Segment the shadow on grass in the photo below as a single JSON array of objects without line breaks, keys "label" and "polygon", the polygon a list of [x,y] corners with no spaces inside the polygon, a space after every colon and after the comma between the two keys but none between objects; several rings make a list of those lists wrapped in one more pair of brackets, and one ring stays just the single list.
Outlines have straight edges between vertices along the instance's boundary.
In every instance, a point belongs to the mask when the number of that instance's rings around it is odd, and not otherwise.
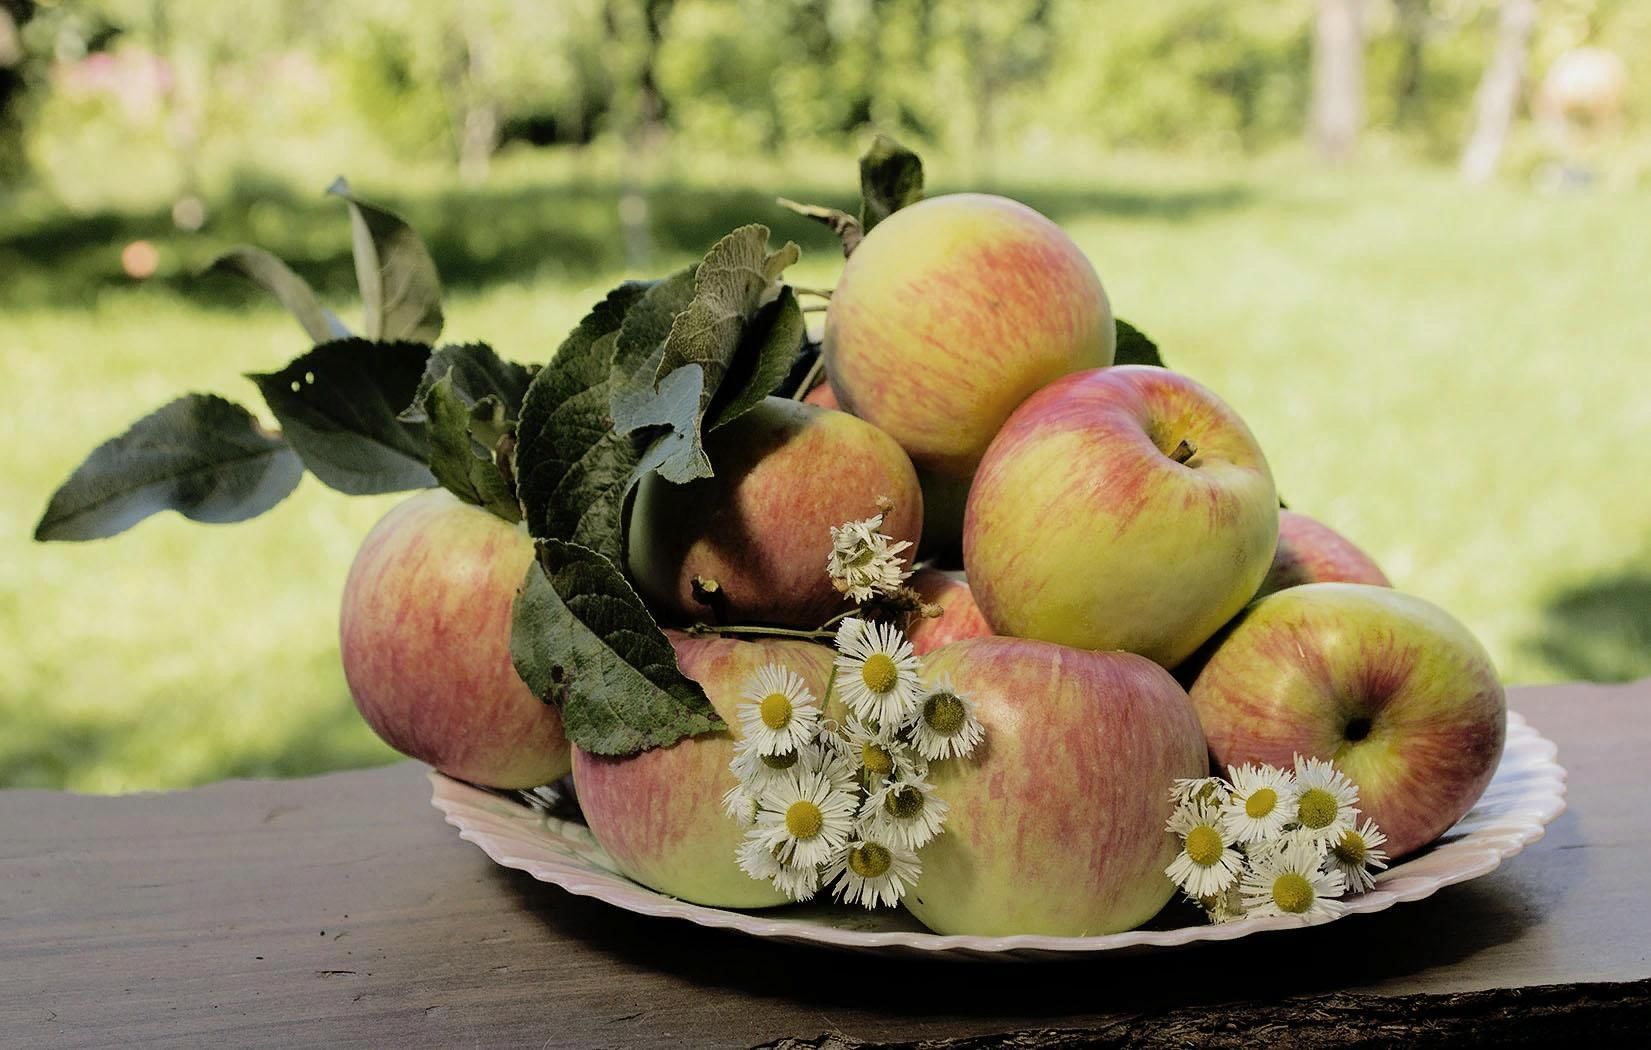
[{"label": "shadow on grass", "polygon": [[[1526,651],[1544,660],[1565,678],[1601,682],[1631,681],[1651,675],[1651,569],[1632,565],[1618,572],[1565,588],[1551,596],[1544,605],[1542,628],[1523,643]],[[1649,554],[1640,563],[1651,562]]]},{"label": "shadow on grass", "polygon": [[[208,202],[211,221],[199,235],[178,232],[166,210],[51,215],[0,221],[0,270],[10,275],[0,288],[0,303],[14,307],[86,304],[105,289],[133,286],[120,266],[120,248],[137,239],[148,240],[160,250],[161,268],[145,287],[182,296],[207,307],[241,308],[258,296],[234,280],[194,276],[220,250],[237,243],[253,243],[277,253],[330,300],[353,296],[354,278],[343,205],[322,195],[304,196],[281,184],[251,174],[237,179],[224,198]],[[559,179],[535,187],[457,188],[404,199],[384,195],[384,187],[362,186],[358,190],[403,214],[427,241],[448,289],[463,290],[544,276],[583,278],[624,271],[626,262],[618,215],[619,183],[605,179]],[[768,188],[703,186],[672,183],[654,189],[648,198],[655,268],[665,269],[702,253],[727,231],[749,222],[766,222],[778,238],[796,240],[808,250],[835,254],[836,240],[822,227],[776,206],[776,194],[851,210],[858,206],[854,195],[793,183]],[[1172,191],[1134,185],[1055,189],[1001,184],[991,189],[1023,200],[1058,221],[1094,214],[1175,222],[1243,205],[1249,193],[1235,184]]]}]

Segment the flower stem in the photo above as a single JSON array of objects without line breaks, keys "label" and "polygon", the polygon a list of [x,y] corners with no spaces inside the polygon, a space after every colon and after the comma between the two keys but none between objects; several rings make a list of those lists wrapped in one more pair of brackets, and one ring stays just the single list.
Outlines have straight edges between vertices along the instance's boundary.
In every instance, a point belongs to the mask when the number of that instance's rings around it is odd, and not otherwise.
[{"label": "flower stem", "polygon": [[834,632],[826,630],[809,630],[753,625],[711,625],[700,623],[687,628],[685,632],[691,635],[728,634],[741,634],[792,637],[811,640],[817,640],[833,637]]}]

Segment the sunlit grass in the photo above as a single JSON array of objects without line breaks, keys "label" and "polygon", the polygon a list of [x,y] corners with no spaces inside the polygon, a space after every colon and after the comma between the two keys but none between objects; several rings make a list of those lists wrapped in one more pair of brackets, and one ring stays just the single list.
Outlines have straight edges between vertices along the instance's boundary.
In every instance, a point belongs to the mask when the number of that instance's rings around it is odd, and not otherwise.
[{"label": "sunlit grass", "polygon": [[[1651,243],[1642,234],[1647,195],[1544,196],[1515,186],[1469,191],[1442,174],[1405,170],[1327,177],[1288,162],[1209,170],[1134,160],[1096,178],[1087,164],[1004,183],[1062,221],[1096,261],[1119,312],[1158,338],[1171,362],[1226,396],[1261,438],[1285,498],[1361,541],[1401,587],[1444,604],[1480,635],[1511,682],[1644,675],[1651,663],[1651,402],[1638,388],[1651,374],[1646,342],[1651,330]],[[14,217],[0,228],[0,254],[18,280],[0,292],[0,358],[12,395],[0,422],[0,624],[10,657],[0,662],[0,784],[120,791],[188,784],[231,775],[290,775],[393,759],[355,717],[336,660],[336,600],[356,543],[395,497],[348,500],[310,480],[267,517],[237,526],[203,527],[164,515],[111,542],[34,546],[27,537],[51,490],[96,443],[185,389],[213,390],[254,404],[244,372],[272,369],[304,348],[299,328],[274,310],[221,292],[203,307],[170,286],[123,288],[115,270],[120,242],[145,223],[112,222],[64,261],[18,255],[14,238],[36,227]],[[625,272],[616,232],[614,179],[520,163],[501,172],[502,198],[419,183],[399,201],[421,227],[443,230],[451,338],[490,340],[509,356],[541,361],[588,304]],[[851,199],[851,161],[714,183],[687,171],[655,196],[662,269],[740,220],[786,221],[764,206],[769,194],[836,188],[837,204]],[[349,269],[342,223],[313,208],[297,222],[272,205],[222,220],[221,239],[255,236],[300,253],[332,290]],[[798,282],[829,285],[840,259],[809,226],[783,225],[810,247]],[[155,227],[166,253],[198,261],[217,246]],[[53,273],[74,282],[75,295],[52,293]],[[474,228],[493,215],[498,233]]]}]

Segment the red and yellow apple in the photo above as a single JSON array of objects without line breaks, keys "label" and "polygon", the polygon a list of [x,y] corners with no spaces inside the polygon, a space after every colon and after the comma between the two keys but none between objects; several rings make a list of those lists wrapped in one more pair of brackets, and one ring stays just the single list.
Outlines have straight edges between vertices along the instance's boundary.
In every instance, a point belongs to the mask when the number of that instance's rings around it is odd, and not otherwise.
[{"label": "red and yellow apple", "polygon": [[1444,611],[1419,598],[1378,586],[1319,582],[1290,588],[1255,602],[1223,638],[1201,670],[1190,691],[1216,763],[1223,767],[1259,762],[1287,768],[1296,754],[1330,760],[1359,786],[1359,807],[1387,833],[1389,854],[1397,858],[1429,844],[1465,814],[1483,793],[1500,759],[1507,725],[1504,692],[1488,655],[1470,632]]},{"label": "red and yellow apple", "polygon": [[1279,513],[1279,538],[1272,564],[1257,596],[1261,597],[1290,587],[1317,582],[1349,582],[1391,587],[1387,576],[1371,557],[1341,534],[1313,518],[1295,511],[1281,509]]},{"label": "red and yellow apple", "polygon": [[1045,640],[1084,649],[1119,649],[1139,653],[1169,668],[1186,658],[1247,603],[1269,570],[1278,532],[1277,498],[1268,465],[1254,437],[1238,415],[1205,387],[1182,375],[1152,366],[1121,366],[1067,375],[1032,396],[1006,422],[983,458],[968,499],[964,533],[964,560],[970,586],[987,620],[999,634]]},{"label": "red and yellow apple", "polygon": [[1171,812],[1166,795],[1174,779],[1206,775],[1208,754],[1198,720],[1185,693],[1163,669],[1140,656],[1119,652],[1088,652],[1036,641],[1006,638],[976,638],[950,644],[925,659],[925,677],[949,676],[957,690],[971,697],[987,733],[972,756],[932,763],[930,780],[949,808],[943,832],[920,851],[922,874],[903,900],[908,910],[929,928],[943,934],[1011,935],[1015,934],[1096,935],[1131,929],[1153,917],[1173,895],[1174,887],[1164,873],[1178,846],[1164,825]]},{"label": "red and yellow apple", "polygon": [[916,654],[922,656],[947,644],[967,638],[987,636],[993,633],[978,607],[967,583],[957,575],[933,569],[924,569],[915,573],[908,581],[908,586],[915,590],[926,604],[938,606],[942,614],[936,617],[911,616],[906,632]]},{"label": "red and yellow apple", "polygon": [[[1088,258],[1058,226],[1023,204],[993,195],[958,194],[931,198],[899,210],[876,226],[848,259],[828,307],[823,352],[832,387],[846,409],[888,431],[910,455],[925,480],[932,539],[957,541],[961,523],[962,493],[992,437],[1020,402],[1050,381],[1071,372],[1110,365],[1115,351],[1115,322],[1106,293]],[[933,490],[949,483],[955,499]]]},{"label": "red and yellow apple", "polygon": [[[914,468],[898,444],[876,426],[848,414],[771,396],[737,421],[708,435],[705,447],[716,475],[679,485],[652,474],[640,483],[630,519],[627,566],[641,593],[668,618],[681,622],[761,622],[811,629],[847,607],[826,573],[832,526],[876,515],[880,498],[893,502],[881,530],[895,540],[917,541],[922,530],[923,504]],[[696,593],[695,579],[716,581],[715,595]]]},{"label": "red and yellow apple", "polygon": [[539,701],[515,673],[509,651],[514,596],[533,557],[533,544],[524,530],[438,489],[416,495],[395,507],[370,531],[351,566],[343,596],[340,626],[341,654],[346,680],[363,719],[389,745],[454,777],[497,788],[526,788],[551,782],[569,772],[570,756],[558,709]]},{"label": "red and yellow apple", "polygon": [[580,808],[593,834],[626,876],[655,890],[711,907],[757,908],[785,903],[787,898],[766,881],[754,880],[738,867],[735,853],[746,831],[722,810],[722,796],[737,783],[729,768],[739,734],[736,710],[747,681],[765,664],[778,662],[799,675],[819,700],[826,701],[832,673],[833,650],[820,644],[790,639],[739,640],[720,637],[693,637],[669,631],[681,670],[699,684],[730,729],[683,739],[672,745],[618,758],[597,756],[574,748],[573,775]]},{"label": "red and yellow apple", "polygon": [[822,381],[809,391],[802,400],[806,403],[825,409],[837,410],[841,408],[840,402],[829,381]]}]

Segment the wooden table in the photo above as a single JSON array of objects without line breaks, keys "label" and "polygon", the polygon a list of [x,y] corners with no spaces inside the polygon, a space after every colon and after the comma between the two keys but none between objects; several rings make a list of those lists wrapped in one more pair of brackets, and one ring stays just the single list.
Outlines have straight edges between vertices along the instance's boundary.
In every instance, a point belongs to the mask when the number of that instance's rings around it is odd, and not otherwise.
[{"label": "wooden table", "polygon": [[1541,841],[1490,876],[1389,911],[1316,928],[1127,958],[1031,965],[895,961],[778,944],[620,912],[494,866],[431,809],[423,768],[413,763],[289,782],[232,782],[180,793],[109,798],[29,791],[0,792],[0,1045],[208,1044],[213,1045],[835,1045],[927,1040],[946,1046],[998,1045],[989,1035],[1015,1032],[1015,1047],[1054,1045],[1080,1037],[1097,1045],[1319,1045],[1350,1040],[1429,1044],[1488,1038],[1549,1042],[1560,1034],[1639,1042],[1651,1013],[1651,681],[1616,688],[1579,685],[1514,689],[1510,703],[1556,743],[1570,775],[1569,807]]}]

